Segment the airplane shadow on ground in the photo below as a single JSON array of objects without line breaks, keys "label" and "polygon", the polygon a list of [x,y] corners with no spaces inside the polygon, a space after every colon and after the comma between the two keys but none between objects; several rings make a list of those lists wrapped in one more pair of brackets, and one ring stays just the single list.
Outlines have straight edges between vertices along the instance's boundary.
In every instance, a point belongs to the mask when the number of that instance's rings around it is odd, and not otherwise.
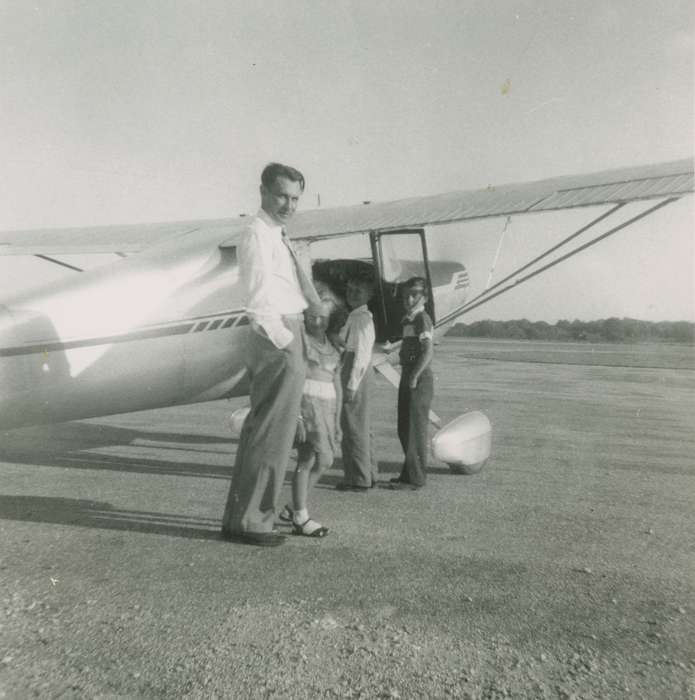
[{"label": "airplane shadow on ground", "polygon": [[[137,430],[102,424],[73,422],[10,431],[0,434],[0,461],[35,466],[118,471],[134,473],[228,479],[231,477],[232,457],[231,447],[237,443],[237,439],[215,436]],[[211,464],[209,460],[193,461],[191,455],[215,455],[226,464]],[[137,450],[138,454],[131,456],[100,451],[109,448],[124,448]],[[188,459],[180,460],[183,453],[189,454]]]},{"label": "airplane shadow on ground", "polygon": [[116,509],[108,503],[87,500],[56,497],[0,495],[0,519],[77,526],[102,529],[132,531],[150,534],[157,534],[203,540],[213,540],[220,539],[220,520],[164,513]]}]

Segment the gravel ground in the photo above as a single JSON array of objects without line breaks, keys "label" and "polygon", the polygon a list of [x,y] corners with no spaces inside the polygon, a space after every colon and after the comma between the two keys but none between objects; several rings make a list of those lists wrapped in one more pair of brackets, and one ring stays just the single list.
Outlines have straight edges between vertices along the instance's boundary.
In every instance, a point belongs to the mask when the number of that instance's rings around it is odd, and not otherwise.
[{"label": "gravel ground", "polygon": [[[446,419],[473,407],[485,410],[495,427],[494,457],[477,477],[454,476],[442,465],[433,465],[425,491],[398,494],[377,488],[364,495],[335,492],[340,470],[331,470],[315,492],[313,512],[331,531],[324,541],[292,536],[284,547],[269,550],[223,543],[217,536],[235,444],[225,433],[224,416],[238,404],[206,404],[3,434],[0,455],[0,698],[573,698],[695,698],[695,550],[693,442],[693,374],[685,371],[527,364],[471,359],[463,368],[439,351],[437,409]],[[399,450],[393,431],[395,396],[380,385],[376,397],[377,447],[384,479],[398,470]]]}]

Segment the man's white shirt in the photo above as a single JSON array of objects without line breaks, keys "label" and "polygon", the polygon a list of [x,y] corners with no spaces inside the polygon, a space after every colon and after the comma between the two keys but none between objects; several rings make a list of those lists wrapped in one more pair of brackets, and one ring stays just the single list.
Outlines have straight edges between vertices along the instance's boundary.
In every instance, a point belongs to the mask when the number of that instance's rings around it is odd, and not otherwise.
[{"label": "man's white shirt", "polygon": [[307,306],[297,275],[295,263],[290,252],[282,239],[282,227],[273,221],[262,208],[241,235],[237,251],[238,255],[241,285],[247,312],[255,329],[261,328],[277,348],[287,347],[293,340],[293,334],[283,323],[282,316],[302,313]]},{"label": "man's white shirt", "polygon": [[345,343],[345,352],[354,352],[354,360],[351,373],[347,385],[348,389],[356,391],[364,375],[371,363],[373,346],[375,341],[375,331],[371,313],[365,304],[351,311],[340,333],[341,340]]}]

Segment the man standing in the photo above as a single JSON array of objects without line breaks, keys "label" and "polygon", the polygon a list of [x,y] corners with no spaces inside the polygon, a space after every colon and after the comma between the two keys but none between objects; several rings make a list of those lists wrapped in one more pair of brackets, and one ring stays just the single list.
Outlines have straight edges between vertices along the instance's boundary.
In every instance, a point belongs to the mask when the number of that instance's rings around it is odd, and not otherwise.
[{"label": "man standing", "polygon": [[282,544],[286,538],[273,530],[276,509],[294,437],[305,376],[303,329],[303,310],[321,303],[309,277],[299,265],[283,228],[292,216],[305,186],[304,176],[292,167],[272,162],[261,172],[261,209],[242,234],[238,247],[240,278],[250,325],[246,362],[250,377],[250,410],[242,430],[230,489],[223,519],[222,534],[225,539],[247,544],[274,546]]}]

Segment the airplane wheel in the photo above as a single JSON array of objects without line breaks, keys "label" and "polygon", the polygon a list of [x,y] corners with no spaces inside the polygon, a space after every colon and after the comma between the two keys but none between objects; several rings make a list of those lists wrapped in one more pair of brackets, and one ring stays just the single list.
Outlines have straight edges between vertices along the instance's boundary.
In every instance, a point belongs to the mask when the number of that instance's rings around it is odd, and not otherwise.
[{"label": "airplane wheel", "polygon": [[492,428],[489,420],[481,411],[472,411],[459,416],[439,430],[432,439],[433,454],[440,461],[446,463],[454,474],[472,475],[480,471],[489,458],[491,449],[491,434]]}]

